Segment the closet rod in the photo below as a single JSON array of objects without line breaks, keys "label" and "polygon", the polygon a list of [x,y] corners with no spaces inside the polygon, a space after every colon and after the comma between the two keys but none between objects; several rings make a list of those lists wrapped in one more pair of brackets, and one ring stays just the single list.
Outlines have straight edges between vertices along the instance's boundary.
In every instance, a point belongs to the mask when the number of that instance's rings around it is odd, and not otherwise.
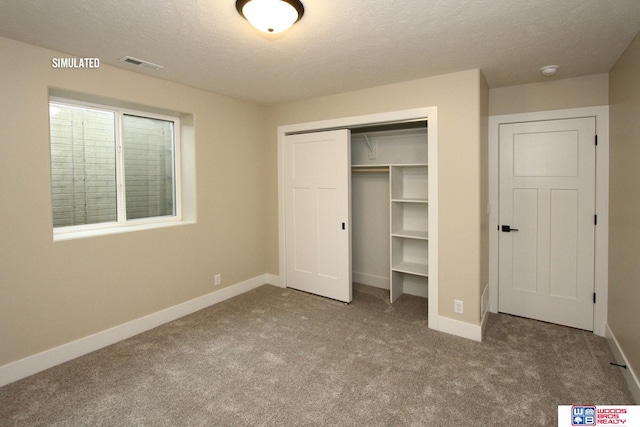
[{"label": "closet rod", "polygon": [[352,172],[365,173],[378,172],[382,172],[386,173],[390,172],[388,167],[352,167]]}]

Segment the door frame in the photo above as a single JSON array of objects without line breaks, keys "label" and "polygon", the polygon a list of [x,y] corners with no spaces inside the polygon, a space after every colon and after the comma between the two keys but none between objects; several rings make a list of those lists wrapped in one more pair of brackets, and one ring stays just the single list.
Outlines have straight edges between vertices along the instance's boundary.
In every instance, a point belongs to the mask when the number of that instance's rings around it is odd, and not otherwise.
[{"label": "door frame", "polygon": [[499,235],[497,231],[499,215],[499,125],[504,124],[538,121],[592,117],[595,118],[597,139],[598,143],[596,153],[596,186],[595,190],[597,222],[595,230],[595,237],[594,284],[597,297],[594,307],[594,334],[604,337],[607,318],[608,292],[608,251],[609,195],[609,106],[595,106],[591,107],[489,116],[489,229],[490,233],[489,242],[489,278],[488,295],[483,298],[483,303],[488,303],[491,313],[498,313],[498,297]]},{"label": "door frame", "polygon": [[278,208],[279,238],[279,273],[281,284],[286,287],[286,260],[284,176],[284,137],[289,134],[314,132],[339,129],[349,129],[366,126],[387,124],[410,121],[427,120],[428,150],[430,178],[428,183],[429,201],[428,212],[430,224],[435,224],[434,230],[429,229],[429,274],[428,297],[428,327],[439,331],[438,296],[438,140],[437,106],[412,109],[387,112],[332,119],[278,126],[277,130],[278,166]]}]

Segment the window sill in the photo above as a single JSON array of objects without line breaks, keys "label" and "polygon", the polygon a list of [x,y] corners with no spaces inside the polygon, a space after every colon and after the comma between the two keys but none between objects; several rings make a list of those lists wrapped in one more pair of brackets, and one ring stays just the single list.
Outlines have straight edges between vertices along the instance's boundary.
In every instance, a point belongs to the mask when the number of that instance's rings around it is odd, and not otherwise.
[{"label": "window sill", "polygon": [[192,220],[176,220],[172,221],[157,222],[140,224],[121,225],[110,227],[89,230],[62,232],[57,232],[54,229],[53,240],[54,242],[79,239],[93,237],[140,231],[154,229],[194,224],[197,222]]}]

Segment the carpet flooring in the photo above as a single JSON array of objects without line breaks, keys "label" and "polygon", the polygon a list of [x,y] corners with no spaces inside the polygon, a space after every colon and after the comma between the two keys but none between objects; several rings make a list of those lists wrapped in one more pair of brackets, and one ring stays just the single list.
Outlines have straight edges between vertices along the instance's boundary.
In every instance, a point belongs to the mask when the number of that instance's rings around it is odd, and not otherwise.
[{"label": "carpet flooring", "polygon": [[242,295],[69,362],[0,388],[0,426],[253,426],[324,425],[347,426],[537,426],[557,426],[557,404],[634,404],[633,399],[619,370],[608,363],[614,359],[604,339],[583,331],[502,314],[490,316],[482,344],[427,329],[427,300],[404,294],[393,306],[388,303],[388,291],[360,285],[354,286],[354,301],[348,305],[292,290],[266,285]]}]

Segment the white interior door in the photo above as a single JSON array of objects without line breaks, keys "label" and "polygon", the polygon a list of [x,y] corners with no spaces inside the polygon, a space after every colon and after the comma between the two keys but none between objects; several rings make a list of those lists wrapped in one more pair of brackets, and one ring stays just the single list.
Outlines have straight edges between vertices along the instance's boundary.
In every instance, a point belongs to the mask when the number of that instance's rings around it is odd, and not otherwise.
[{"label": "white interior door", "polygon": [[332,131],[284,136],[284,157],[286,276],[286,286],[345,302],[352,301],[351,270],[350,192],[350,130],[345,130]]},{"label": "white interior door", "polygon": [[499,140],[500,151],[499,274],[499,311],[516,315],[593,331],[595,175],[595,118],[581,118],[500,125]]}]

